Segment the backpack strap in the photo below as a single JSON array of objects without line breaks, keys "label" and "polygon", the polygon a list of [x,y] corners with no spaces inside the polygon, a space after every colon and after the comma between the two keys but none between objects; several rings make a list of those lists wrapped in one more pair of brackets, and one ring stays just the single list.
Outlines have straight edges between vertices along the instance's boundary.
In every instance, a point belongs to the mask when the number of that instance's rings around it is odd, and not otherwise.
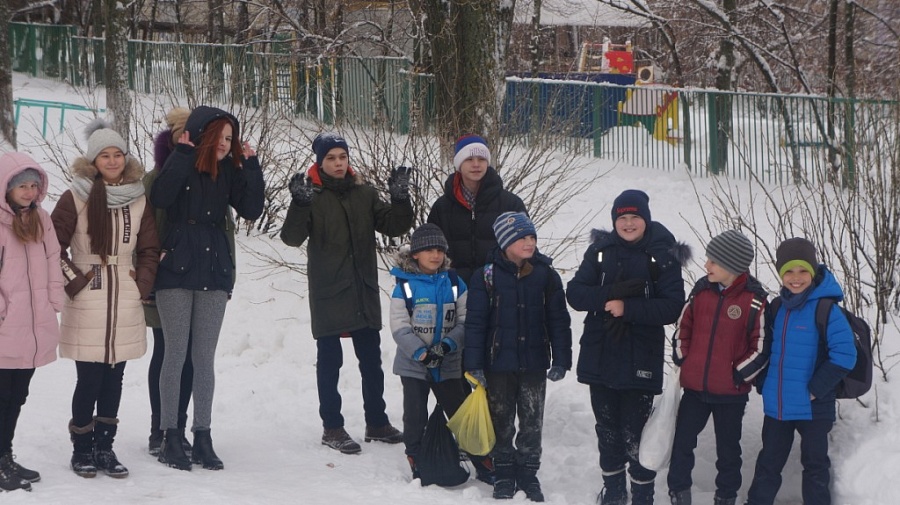
[{"label": "backpack strap", "polygon": [[398,284],[400,287],[403,295],[407,310],[411,318],[413,313],[414,303],[412,291],[409,285],[409,282],[405,279],[398,279]]},{"label": "backpack strap", "polygon": [[819,335],[821,343],[827,346],[827,329],[831,311],[836,302],[833,298],[820,298],[817,303],[815,315],[815,322]]},{"label": "backpack strap", "polygon": [[455,269],[449,269],[447,272],[449,280],[450,279],[453,298],[453,301],[456,302],[458,298],[459,292],[458,294],[459,288],[459,278],[458,274]]},{"label": "backpack strap", "polygon": [[492,296],[493,284],[493,270],[494,266],[493,263],[486,263],[483,268],[483,278],[487,293],[489,297]]}]

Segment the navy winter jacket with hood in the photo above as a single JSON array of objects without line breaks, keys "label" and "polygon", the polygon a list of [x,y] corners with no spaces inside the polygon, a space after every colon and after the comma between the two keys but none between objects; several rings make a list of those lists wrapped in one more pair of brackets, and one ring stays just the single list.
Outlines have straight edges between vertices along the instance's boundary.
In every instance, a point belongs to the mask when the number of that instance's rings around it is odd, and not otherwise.
[{"label": "navy winter jacket with hood", "polygon": [[[661,393],[664,358],[665,326],[676,321],[684,304],[685,292],[681,268],[691,254],[688,246],[677,242],[672,234],[661,224],[654,221],[648,224],[644,237],[635,243],[627,243],[614,232],[595,230],[592,234],[593,242],[588,248],[579,269],[567,286],[567,296],[569,303],[574,309],[587,312],[577,368],[578,380],[583,383],[603,385],[615,389],[635,389],[649,391],[657,394]],[[621,333],[612,331],[608,320],[612,317],[604,309],[606,302],[612,298],[610,291],[616,283],[632,279],[645,281],[643,295],[624,298],[624,312],[618,324],[624,324]],[[602,263],[598,261],[598,254],[603,251]]]},{"label": "navy winter jacket with hood", "polygon": [[[260,164],[256,156],[243,160],[240,168],[235,167],[230,155],[219,162],[218,173],[215,180],[207,173],[201,173],[196,169],[197,155],[195,147],[179,143],[168,159],[152,186],[150,200],[155,207],[165,210],[167,232],[162,244],[163,251],[156,279],[156,290],[177,288],[192,290],[232,290],[234,262],[224,227],[229,204],[243,219],[254,220],[261,216],[264,205],[264,183]],[[232,121],[234,137],[240,138],[239,123],[235,117],[219,109],[199,105],[191,112],[185,127],[193,144],[199,145],[200,138],[209,123],[223,117]]]}]

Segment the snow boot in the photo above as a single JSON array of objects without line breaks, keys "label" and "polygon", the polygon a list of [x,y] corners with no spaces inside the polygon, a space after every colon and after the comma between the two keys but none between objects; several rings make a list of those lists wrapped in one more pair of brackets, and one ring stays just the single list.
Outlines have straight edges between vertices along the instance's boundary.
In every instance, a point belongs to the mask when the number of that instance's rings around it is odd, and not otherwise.
[{"label": "snow boot", "polygon": [[386,425],[378,427],[366,426],[364,442],[378,441],[390,444],[396,444],[402,442],[402,433],[390,424],[386,424]]},{"label": "snow boot", "polygon": [[12,471],[17,476],[31,483],[37,482],[41,480],[40,474],[36,471],[28,469],[15,462],[15,457],[11,451],[0,456],[0,467],[8,471]]},{"label": "snow boot", "polygon": [[129,474],[128,469],[118,461],[117,457],[112,447],[117,430],[118,418],[95,417],[94,422],[95,426],[94,431],[94,443],[92,455],[95,467],[107,475],[114,478],[126,478]]},{"label": "snow boot", "polygon": [[[6,455],[4,455],[3,461],[0,461],[0,488],[4,491],[12,491],[20,489],[27,491],[32,491],[31,483],[18,475],[11,466],[6,464]],[[12,462],[11,453],[8,453],[10,457],[8,461]]]},{"label": "snow boot", "polygon": [[516,488],[525,492],[527,498],[534,502],[544,502],[544,496],[541,489],[540,483],[536,475],[540,465],[539,463],[527,463],[523,465],[516,468]]},{"label": "snow boot", "polygon": [[516,468],[514,463],[509,461],[494,461],[495,479],[493,490],[493,499],[512,499],[516,491]]},{"label": "snow boot", "polygon": [[178,418],[178,427],[181,433],[182,445],[185,453],[187,457],[191,457],[193,448],[191,444],[186,437],[187,415],[186,413],[179,413]]},{"label": "snow boot", "polygon": [[88,425],[81,427],[77,427],[70,421],[69,428],[71,440],[73,444],[73,454],[70,463],[71,469],[78,475],[85,478],[92,478],[96,476],[97,470],[93,459],[94,431],[94,423],[92,420]]},{"label": "snow boot", "polygon": [[614,473],[603,475],[604,487],[598,496],[598,505],[627,505],[628,501],[625,470],[624,468]]},{"label": "snow boot", "polygon": [[[714,495],[714,505],[736,505],[736,497],[728,498],[723,498],[718,495]],[[690,502],[687,503],[690,505]]]},{"label": "snow boot", "polygon": [[469,458],[475,469],[475,473],[476,479],[489,485],[493,485],[495,481],[495,474],[492,460],[490,456],[480,456],[470,455]]},{"label": "snow boot", "polygon": [[639,483],[632,481],[631,485],[632,505],[653,505],[654,501],[654,481],[644,482]]},{"label": "snow boot", "polygon": [[692,505],[692,498],[691,491],[692,490],[688,489],[677,492],[670,491],[669,494],[672,505]]},{"label": "snow boot", "polygon": [[325,429],[323,435],[321,443],[327,446],[339,451],[344,454],[357,454],[361,452],[361,448],[359,444],[352,439],[343,427],[331,429]]},{"label": "snow boot", "polygon": [[164,433],[162,429],[160,429],[160,416],[157,414],[151,416],[151,425],[150,434],[148,438],[148,449],[150,454],[154,456],[158,456],[164,437]]},{"label": "snow boot", "polygon": [[222,461],[216,454],[212,446],[211,433],[209,429],[204,430],[196,430],[194,433],[194,443],[191,460],[195,464],[201,464],[204,469],[213,470],[220,470],[224,469],[224,465]]},{"label": "snow boot", "polygon": [[171,468],[175,468],[180,470],[190,471],[192,467],[191,461],[185,453],[183,443],[183,434],[181,430],[176,428],[165,429],[164,439],[159,454],[158,461],[165,464]]}]

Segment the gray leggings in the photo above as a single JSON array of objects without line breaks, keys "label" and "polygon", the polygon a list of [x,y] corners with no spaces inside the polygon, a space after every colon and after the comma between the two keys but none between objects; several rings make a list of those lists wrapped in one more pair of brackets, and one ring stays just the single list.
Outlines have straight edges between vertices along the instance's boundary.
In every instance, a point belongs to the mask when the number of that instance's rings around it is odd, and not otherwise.
[{"label": "gray leggings", "polygon": [[210,429],[213,396],[215,385],[214,358],[227,300],[227,291],[197,291],[182,289],[166,289],[157,291],[156,299],[165,338],[165,352],[160,377],[161,416],[160,430],[178,428],[178,408],[182,368],[186,359],[189,335],[192,334],[191,355],[194,368],[193,383],[193,398],[194,414],[192,431]]}]

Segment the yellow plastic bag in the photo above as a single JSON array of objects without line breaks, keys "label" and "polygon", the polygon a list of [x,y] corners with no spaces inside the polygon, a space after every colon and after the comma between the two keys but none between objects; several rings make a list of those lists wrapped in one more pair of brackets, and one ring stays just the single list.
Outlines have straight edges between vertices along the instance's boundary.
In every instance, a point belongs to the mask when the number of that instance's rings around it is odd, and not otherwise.
[{"label": "yellow plastic bag", "polygon": [[466,399],[448,422],[447,426],[456,437],[460,449],[470,454],[482,456],[488,454],[492,449],[496,441],[495,434],[489,411],[486,390],[470,374],[466,373],[466,378],[475,385],[475,389]]}]

